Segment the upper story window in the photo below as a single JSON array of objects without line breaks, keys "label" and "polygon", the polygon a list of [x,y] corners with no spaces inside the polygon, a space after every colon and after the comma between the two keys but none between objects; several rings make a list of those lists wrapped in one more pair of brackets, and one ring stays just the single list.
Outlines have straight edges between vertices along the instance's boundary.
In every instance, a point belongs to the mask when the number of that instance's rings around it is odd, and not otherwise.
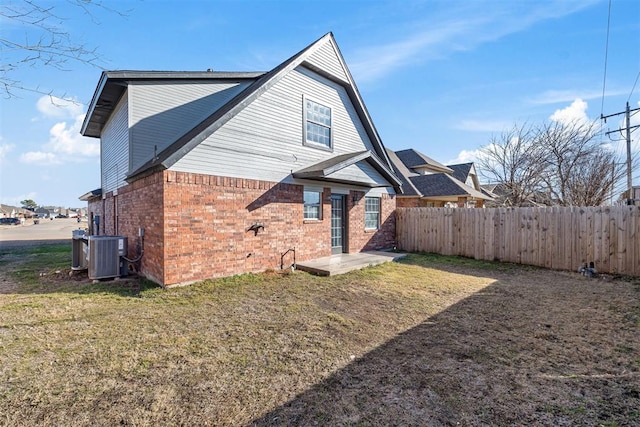
[{"label": "upper story window", "polygon": [[305,124],[305,143],[316,146],[320,146],[323,148],[332,149],[332,131],[331,127],[332,123],[331,112],[331,108],[305,98],[304,106]]},{"label": "upper story window", "polygon": [[378,229],[380,224],[380,197],[365,197],[365,229]]}]

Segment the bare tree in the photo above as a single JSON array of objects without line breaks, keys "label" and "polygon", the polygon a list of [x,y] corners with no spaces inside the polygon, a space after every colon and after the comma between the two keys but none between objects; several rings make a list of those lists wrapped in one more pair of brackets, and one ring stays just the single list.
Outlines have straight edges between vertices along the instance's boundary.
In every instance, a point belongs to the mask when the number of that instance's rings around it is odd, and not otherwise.
[{"label": "bare tree", "polygon": [[[31,91],[44,94],[51,94],[51,90],[41,89],[40,86],[30,87],[24,84],[18,76],[20,71],[27,67],[48,67],[64,70],[70,69],[73,62],[98,66],[101,58],[95,47],[89,47],[76,41],[65,28],[65,18],[57,14],[56,6],[43,6],[34,0],[14,0],[3,2],[0,6],[0,19],[10,24],[11,28],[4,31],[0,37],[0,81],[5,98],[13,98],[18,91]],[[101,9],[120,14],[119,12],[107,7],[99,0],[66,0],[67,3],[80,9],[96,23],[94,11]]]},{"label": "bare tree", "polygon": [[615,184],[623,177],[624,170],[618,166],[620,162],[619,156],[600,141],[598,137],[599,128],[596,124],[548,122],[536,127],[529,125],[516,126],[497,137],[493,137],[489,144],[481,149],[481,155],[478,163],[481,175],[491,182],[498,184],[497,194],[499,198],[497,204],[507,206],[556,205],[563,206],[596,206],[604,204],[611,197]]},{"label": "bare tree", "polygon": [[506,206],[522,206],[529,205],[539,191],[543,182],[543,172],[546,166],[545,154],[536,142],[536,129],[526,123],[522,125],[516,125],[511,129],[493,137],[488,145],[482,148],[479,163],[480,172],[485,179],[500,186],[497,203]]},{"label": "bare tree", "polygon": [[567,123],[553,122],[542,125],[538,130],[537,143],[546,152],[547,168],[543,175],[544,183],[544,191],[549,197],[551,204],[566,206],[597,206],[603,204],[610,196],[614,185],[622,176],[623,169],[615,167],[620,160],[618,155],[600,142],[598,138],[599,127],[596,122],[588,123],[577,122]]}]

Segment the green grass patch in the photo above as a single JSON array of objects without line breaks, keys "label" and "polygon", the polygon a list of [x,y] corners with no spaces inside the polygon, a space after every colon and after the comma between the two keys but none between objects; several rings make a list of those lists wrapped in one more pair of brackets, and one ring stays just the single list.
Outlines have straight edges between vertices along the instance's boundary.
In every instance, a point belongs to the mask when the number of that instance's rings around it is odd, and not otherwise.
[{"label": "green grass patch", "polygon": [[[406,260],[325,278],[300,272],[249,274],[199,282],[189,286],[164,289],[142,278],[91,283],[84,275],[69,275],[71,248],[67,245],[53,245],[0,254],[1,275],[15,282],[0,292],[0,410],[6,425],[101,425],[357,425],[446,425],[482,425],[553,424],[552,416],[572,425],[598,425],[597,413],[617,414],[606,421],[628,419],[637,409],[637,398],[625,388],[640,369],[636,348],[640,348],[637,329],[620,330],[619,320],[629,313],[638,294],[627,282],[608,282],[586,289],[584,280],[567,275],[506,264],[427,254],[411,254]],[[599,400],[604,380],[613,399]],[[542,333],[553,333],[559,342],[540,339]],[[614,333],[620,345],[614,348],[609,343]],[[608,306],[617,306],[616,316],[611,316]]]},{"label": "green grass patch", "polygon": [[518,265],[518,264],[481,260],[457,256],[448,256],[432,253],[413,253],[402,259],[398,262],[429,267],[446,266],[455,267],[459,267],[476,269],[486,271],[507,272],[511,271],[532,270],[538,269],[537,267]]}]

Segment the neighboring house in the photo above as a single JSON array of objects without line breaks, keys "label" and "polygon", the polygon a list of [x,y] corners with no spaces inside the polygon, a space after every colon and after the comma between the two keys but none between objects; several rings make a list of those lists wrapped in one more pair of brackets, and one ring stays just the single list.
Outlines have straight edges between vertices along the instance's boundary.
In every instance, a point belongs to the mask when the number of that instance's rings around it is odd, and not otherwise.
[{"label": "neighboring house", "polygon": [[141,274],[163,285],[183,284],[211,277],[280,268],[293,262],[293,248],[298,262],[337,253],[388,248],[395,246],[395,207],[400,185],[380,139],[331,32],[268,72],[169,72],[123,71],[103,72],[82,127],[82,135],[101,139],[101,188],[87,193],[81,199],[88,201],[89,221],[95,225],[99,216],[99,234],[128,236],[129,255],[135,257],[139,226],[144,229],[144,253],[140,267]]},{"label": "neighboring house", "polygon": [[[640,186],[632,186],[631,194],[632,194],[631,200],[631,204],[636,206],[640,206]],[[629,199],[628,195],[629,191],[625,190],[624,192],[620,194],[618,201],[618,204],[624,205],[628,203],[628,199]]]},{"label": "neighboring house", "polygon": [[18,207],[4,204],[0,204],[0,217],[11,218],[23,218],[26,216],[30,216],[31,212],[23,208]]},{"label": "neighboring house", "polygon": [[396,175],[400,177],[403,185],[403,193],[397,196],[397,207],[483,207],[485,200],[491,200],[491,196],[482,192],[478,180],[473,163],[446,166],[415,150],[409,149],[398,151],[387,149],[387,153],[393,165]]},{"label": "neighboring house", "polygon": [[534,193],[532,196],[525,199],[524,203],[517,205],[513,203],[514,198],[508,185],[501,183],[493,183],[489,184],[483,184],[480,186],[482,192],[491,198],[485,205],[488,207],[511,207],[515,206],[526,207],[533,207],[556,206],[560,204],[556,201],[551,199],[543,193],[539,192]]},{"label": "neighboring house", "polygon": [[38,207],[33,211],[35,216],[39,218],[50,218],[55,216],[56,214],[53,209],[48,208],[44,207]]}]

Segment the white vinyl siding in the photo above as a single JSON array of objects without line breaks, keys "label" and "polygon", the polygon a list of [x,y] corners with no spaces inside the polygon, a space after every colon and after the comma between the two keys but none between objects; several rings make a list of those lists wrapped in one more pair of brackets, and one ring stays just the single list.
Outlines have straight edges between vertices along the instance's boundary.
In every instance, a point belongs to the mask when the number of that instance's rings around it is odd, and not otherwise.
[{"label": "white vinyl siding", "polygon": [[372,166],[367,161],[361,161],[353,165],[347,167],[327,176],[328,178],[351,182],[365,183],[373,186],[385,182],[385,178]]},{"label": "white vinyl siding", "polygon": [[174,82],[158,81],[160,82],[132,83],[130,87],[131,109],[131,167],[133,171],[153,157],[155,151],[159,153],[168,146],[205,119],[242,90],[248,86],[248,82],[239,83],[235,82]]},{"label": "white vinyl siding", "polygon": [[103,194],[113,191],[125,185],[126,185],[125,178],[128,173],[129,157],[128,100],[128,93],[125,92],[105,125],[101,134],[101,186]]},{"label": "white vinyl siding", "polygon": [[[374,149],[345,89],[341,86],[322,77],[303,67],[297,67],[239,113],[171,167],[171,170],[265,180],[279,182],[290,176],[292,170],[298,170],[336,155]],[[302,145],[303,129],[301,122],[303,115],[303,100],[305,96],[332,108],[333,153]]]},{"label": "white vinyl siding", "polygon": [[345,70],[336,52],[336,47],[331,43],[326,43],[319,48],[307,61],[313,65],[321,68],[340,80],[347,82],[348,78]]},{"label": "white vinyl siding", "polygon": [[380,208],[381,204],[380,201],[381,199],[377,197],[365,197],[365,229],[378,229],[380,224]]}]

